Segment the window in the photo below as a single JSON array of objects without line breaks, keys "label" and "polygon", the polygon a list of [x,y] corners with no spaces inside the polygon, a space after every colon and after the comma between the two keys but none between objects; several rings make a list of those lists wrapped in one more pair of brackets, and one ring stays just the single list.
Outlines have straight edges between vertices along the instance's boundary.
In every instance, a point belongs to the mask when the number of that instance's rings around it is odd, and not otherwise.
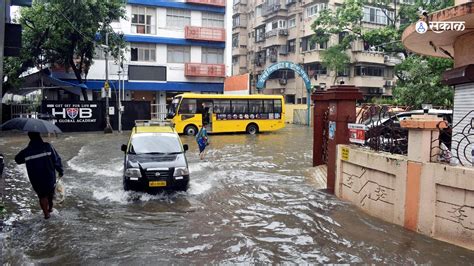
[{"label": "window", "polygon": [[274,113],[282,113],[282,104],[281,100],[274,100]]},{"label": "window", "polygon": [[263,101],[261,100],[250,100],[249,103],[249,109],[250,113],[254,114],[263,113]]},{"label": "window", "polygon": [[132,6],[132,14],[131,29],[132,33],[145,34],[156,34],[156,21],[155,17],[156,11],[154,8],[134,6]]},{"label": "window", "polygon": [[167,49],[167,59],[168,63],[185,63],[190,62],[190,47],[188,46],[168,46]]},{"label": "window", "polygon": [[239,57],[237,56],[233,56],[232,59],[232,64],[234,65],[238,64],[239,60]]},{"label": "window", "polygon": [[239,46],[239,34],[237,33],[235,34],[233,34],[232,37],[232,48],[238,48]]},{"label": "window", "polygon": [[202,50],[202,63],[209,64],[223,64],[224,62],[224,49],[211,48],[207,48],[203,47]]},{"label": "window", "polygon": [[209,27],[224,28],[224,15],[216,13],[203,12],[202,15],[202,26],[205,27]]},{"label": "window", "polygon": [[274,112],[273,107],[273,100],[265,100],[263,101],[264,105],[264,113],[272,113]]},{"label": "window", "polygon": [[260,5],[256,7],[255,12],[255,16],[257,17],[261,17],[262,15],[262,5]]},{"label": "window", "polygon": [[393,11],[389,11],[385,9],[376,8],[376,7],[365,6],[363,9],[363,21],[366,22],[384,25],[389,25],[387,24],[393,23],[394,17],[394,13]]},{"label": "window", "polygon": [[291,53],[295,53],[296,49],[296,39],[292,39],[294,40],[290,40],[287,42],[288,52]]},{"label": "window", "polygon": [[233,28],[238,27],[241,25],[240,20],[240,15],[236,15],[238,16],[233,17],[232,22],[232,26]]},{"label": "window", "polygon": [[355,76],[383,76],[384,74],[384,70],[382,67],[370,66],[355,66]]},{"label": "window", "polygon": [[191,13],[189,10],[175,9],[167,9],[166,25],[169,27],[182,28],[184,28],[184,26],[190,25],[191,19]]},{"label": "window", "polygon": [[316,42],[312,40],[312,36],[308,36],[301,39],[301,45],[300,45],[303,52],[305,51],[318,50],[322,50],[327,49],[327,42],[320,43],[316,43]]},{"label": "window", "polygon": [[260,27],[255,30],[255,42],[261,42],[265,40],[265,27]]},{"label": "window", "polygon": [[350,67],[348,66],[347,65],[344,69],[340,70],[338,68],[337,75],[339,77],[346,77],[350,76]]},{"label": "window", "polygon": [[146,44],[132,43],[131,46],[131,61],[155,62],[156,60],[156,45],[154,44]]},{"label": "window", "polygon": [[214,103],[213,112],[217,114],[224,114],[231,113],[231,108],[230,100],[214,100]]},{"label": "window", "polygon": [[195,99],[183,99],[181,104],[179,112],[183,114],[196,114],[197,106],[197,100]]},{"label": "window", "polygon": [[248,113],[248,101],[246,100],[232,100],[232,113]]},{"label": "window", "polygon": [[296,27],[296,18],[292,18],[288,20],[288,28],[291,28]]},{"label": "window", "polygon": [[288,104],[295,104],[295,95],[285,95],[285,102]]},{"label": "window", "polygon": [[316,15],[323,10],[327,8],[327,5],[324,3],[320,4],[317,4],[310,6],[306,8],[306,17],[308,18],[312,17]]},{"label": "window", "polygon": [[305,65],[305,69],[307,73],[311,76],[318,75],[327,75],[327,68],[325,67],[320,63],[313,63]]}]

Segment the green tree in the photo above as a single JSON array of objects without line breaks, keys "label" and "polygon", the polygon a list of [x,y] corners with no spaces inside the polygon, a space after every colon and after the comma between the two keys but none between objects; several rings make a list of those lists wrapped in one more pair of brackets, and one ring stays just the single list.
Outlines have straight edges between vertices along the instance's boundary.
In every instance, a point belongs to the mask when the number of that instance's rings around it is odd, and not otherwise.
[{"label": "green tree", "polygon": [[[23,44],[20,57],[8,59],[5,63],[5,73],[9,77],[5,88],[13,88],[17,86],[19,76],[28,69],[48,65],[63,66],[67,71],[71,70],[80,84],[86,81],[89,69],[93,62],[94,51],[104,44],[105,34],[109,33],[109,53],[117,61],[123,58],[126,45],[122,34],[115,34],[109,25],[113,21],[125,17],[125,2],[121,0],[109,0],[105,1],[93,0],[36,0],[30,8],[21,8],[19,21],[23,28]],[[83,99],[88,100],[86,90],[82,88]]]},{"label": "green tree", "polygon": [[394,91],[394,97],[397,104],[412,106],[420,108],[422,104],[427,103],[437,106],[453,107],[453,103],[454,91],[448,86],[441,84],[441,73],[447,69],[452,68],[453,64],[451,60],[442,59],[440,58],[416,56],[410,56],[401,64],[396,66],[396,71],[398,79],[397,86]]},{"label": "green tree", "polygon": [[[315,33],[313,41],[322,42],[330,40],[331,36],[339,35],[339,43],[322,52],[321,56],[323,64],[333,71],[339,69],[341,58],[349,60],[348,51],[355,41],[362,41],[367,45],[375,47],[393,55],[402,54],[406,60],[396,67],[395,74],[399,80],[394,90],[395,101],[401,104],[413,105],[414,101],[408,101],[409,98],[401,95],[418,94],[417,89],[420,83],[416,80],[419,66],[413,62],[424,64],[421,68],[431,67],[432,62],[438,62],[440,67],[430,68],[429,74],[432,79],[422,79],[431,81],[424,85],[423,91],[433,91],[422,95],[437,95],[437,97],[449,97],[441,100],[443,102],[452,102],[452,93],[445,92],[450,89],[440,83],[441,74],[453,64],[451,59],[441,59],[425,58],[407,51],[401,42],[401,37],[405,28],[420,19],[418,8],[432,12],[454,5],[454,0],[444,1],[438,0],[432,1],[416,0],[414,5],[399,4],[396,0],[347,0],[333,10],[327,9],[322,11],[311,26]],[[364,5],[379,7],[388,15],[388,10],[393,10],[394,5],[398,5],[398,12],[387,17],[388,26],[372,29],[363,28],[363,9]],[[431,98],[415,100],[416,104],[429,103],[434,99]],[[443,91],[438,94],[438,90]]]}]

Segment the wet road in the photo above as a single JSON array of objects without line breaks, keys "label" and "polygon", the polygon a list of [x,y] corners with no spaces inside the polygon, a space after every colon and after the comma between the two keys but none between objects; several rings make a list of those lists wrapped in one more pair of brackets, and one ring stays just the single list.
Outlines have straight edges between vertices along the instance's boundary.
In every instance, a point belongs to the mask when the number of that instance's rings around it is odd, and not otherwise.
[{"label": "wet road", "polygon": [[366,215],[352,206],[318,190],[318,185],[310,177],[312,137],[310,128],[291,126],[281,131],[254,136],[242,135],[211,135],[211,144],[205,161],[199,161],[197,146],[193,138],[183,136],[182,141],[190,145],[187,156],[190,163],[191,179],[189,192],[154,196],[132,192],[124,192],[122,188],[122,166],[123,156],[119,146],[127,141],[128,134],[67,134],[57,139],[50,139],[62,157],[66,170],[65,179],[67,191],[66,201],[55,210],[50,221],[43,220],[37,201],[27,179],[25,167],[14,165],[13,157],[26,143],[26,136],[4,136],[0,138],[0,151],[7,156],[5,204],[7,211],[2,239],[3,245],[2,253],[3,263],[15,264],[36,263],[59,264],[127,264],[248,263],[357,263],[397,263],[468,264],[474,262],[474,252],[416,234]]}]

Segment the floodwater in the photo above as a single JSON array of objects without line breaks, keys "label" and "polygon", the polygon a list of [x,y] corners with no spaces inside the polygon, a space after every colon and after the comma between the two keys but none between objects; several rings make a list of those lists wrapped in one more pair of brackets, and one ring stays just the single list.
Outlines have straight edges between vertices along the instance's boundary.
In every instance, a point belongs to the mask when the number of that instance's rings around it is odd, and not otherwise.
[{"label": "floodwater", "polygon": [[320,185],[311,179],[309,174],[312,158],[312,131],[307,127],[289,126],[281,131],[256,135],[211,135],[208,153],[204,161],[198,160],[198,150],[193,137],[182,136],[183,142],[191,145],[187,155],[190,165],[191,179],[189,192],[155,195],[122,191],[123,156],[119,146],[127,141],[128,134],[105,135],[98,133],[65,134],[56,139],[49,139],[63,158],[67,196],[65,202],[55,210],[49,220],[43,219],[34,193],[29,184],[24,166],[17,166],[13,160],[14,155],[27,143],[25,135],[5,136],[0,137],[0,152],[5,154],[7,159],[5,204],[7,209],[1,241],[3,245],[2,258],[4,264],[168,264],[243,263],[391,263],[403,264],[424,263],[451,265],[456,264],[471,264],[474,260],[474,252],[407,231],[400,227],[380,221],[361,212],[353,206],[319,190]]}]

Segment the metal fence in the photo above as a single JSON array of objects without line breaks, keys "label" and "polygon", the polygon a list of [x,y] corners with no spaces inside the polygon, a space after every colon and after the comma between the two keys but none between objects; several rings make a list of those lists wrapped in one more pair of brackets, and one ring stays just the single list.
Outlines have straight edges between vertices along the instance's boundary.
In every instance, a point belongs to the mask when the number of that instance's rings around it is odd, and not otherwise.
[{"label": "metal fence", "polygon": [[367,128],[365,135],[365,145],[371,149],[377,151],[382,151],[397,154],[406,155],[408,148],[408,130],[400,126],[400,122],[397,116],[398,113],[411,110],[411,108],[403,106],[404,107],[385,105],[368,104],[360,106],[357,114],[357,124],[364,124]]},{"label": "metal fence", "polygon": [[447,122],[448,121],[443,121],[438,124],[439,135],[433,138],[431,145],[431,161],[433,162],[448,163],[453,165],[474,166],[474,109],[466,114],[458,121],[454,125]]},{"label": "metal fence", "polygon": [[151,104],[151,118],[154,119],[161,120],[165,120],[166,118],[167,112],[167,108],[166,104]]},{"label": "metal fence", "polygon": [[17,118],[21,117],[26,118],[37,118],[40,106],[37,104],[12,104],[11,106],[10,104],[11,112],[11,118]]}]

